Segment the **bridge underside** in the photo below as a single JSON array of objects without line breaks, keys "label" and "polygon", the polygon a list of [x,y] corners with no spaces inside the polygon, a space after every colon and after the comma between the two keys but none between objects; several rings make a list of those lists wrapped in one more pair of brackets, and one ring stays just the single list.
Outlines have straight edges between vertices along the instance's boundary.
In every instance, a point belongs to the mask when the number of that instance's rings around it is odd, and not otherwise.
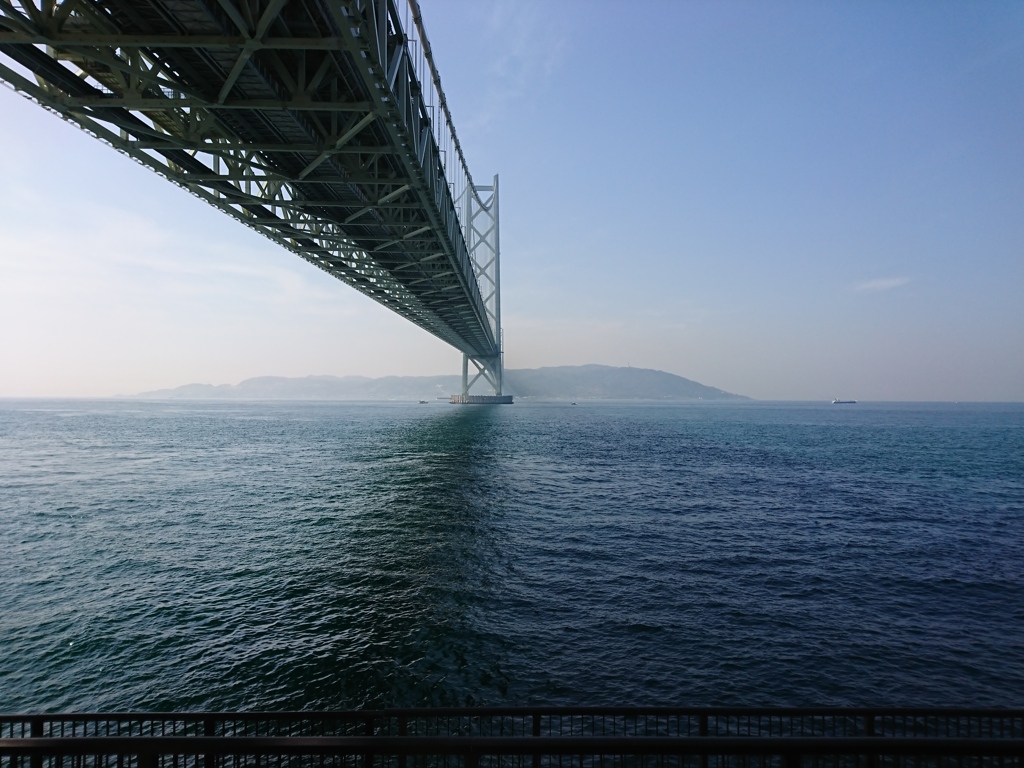
[{"label": "bridge underside", "polygon": [[442,339],[475,360],[500,361],[500,324],[481,287],[460,219],[478,197],[454,136],[438,129],[448,113],[434,69],[436,90],[421,87],[415,71],[424,72],[430,44],[408,38],[393,2],[385,0],[80,0],[0,1],[0,78],[31,98]]}]

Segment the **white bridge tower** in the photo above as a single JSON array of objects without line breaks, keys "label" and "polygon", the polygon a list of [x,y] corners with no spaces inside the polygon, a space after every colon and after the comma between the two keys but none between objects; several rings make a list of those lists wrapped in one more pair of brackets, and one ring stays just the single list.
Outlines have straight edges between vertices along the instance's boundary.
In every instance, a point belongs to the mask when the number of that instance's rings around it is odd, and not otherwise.
[{"label": "white bridge tower", "polygon": [[[465,238],[472,265],[483,301],[487,319],[497,343],[497,353],[492,356],[479,356],[463,355],[462,379],[462,393],[452,397],[452,403],[473,404],[512,404],[512,396],[503,394],[503,364],[504,342],[501,321],[500,282],[499,191],[498,175],[495,175],[491,186],[473,185],[464,192]],[[488,395],[472,395],[469,390],[482,378],[494,392]],[[470,378],[470,365],[476,370]]]}]

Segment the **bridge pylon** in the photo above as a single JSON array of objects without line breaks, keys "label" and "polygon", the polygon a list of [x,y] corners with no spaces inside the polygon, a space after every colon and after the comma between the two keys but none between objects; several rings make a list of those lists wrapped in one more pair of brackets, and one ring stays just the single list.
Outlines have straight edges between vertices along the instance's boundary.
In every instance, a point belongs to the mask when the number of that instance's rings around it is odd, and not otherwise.
[{"label": "bridge pylon", "polygon": [[[501,322],[500,283],[499,178],[495,175],[491,185],[471,185],[464,194],[463,204],[465,239],[483,302],[487,321],[497,342],[497,354],[487,356],[463,354],[461,394],[452,398],[452,402],[481,404],[486,403],[512,403],[512,397],[503,393],[503,364],[504,344]],[[493,395],[471,395],[470,390],[481,378],[493,391]],[[471,378],[471,365],[474,370]]]}]

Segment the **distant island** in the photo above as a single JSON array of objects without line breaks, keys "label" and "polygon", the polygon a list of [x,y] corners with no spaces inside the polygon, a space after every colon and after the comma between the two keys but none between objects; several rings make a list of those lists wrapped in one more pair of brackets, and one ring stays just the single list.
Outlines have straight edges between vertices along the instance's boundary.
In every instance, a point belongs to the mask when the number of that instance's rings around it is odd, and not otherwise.
[{"label": "distant island", "polygon": [[[521,398],[580,400],[649,400],[676,401],[711,400],[745,400],[749,399],[666,372],[650,369],[597,365],[547,367],[532,369],[509,369],[505,371],[505,392]],[[149,399],[331,400],[409,400],[446,398],[461,389],[461,377],[456,375],[410,377],[312,376],[294,378],[265,376],[247,379],[236,385],[189,384],[175,388],[141,393],[135,397]]]}]

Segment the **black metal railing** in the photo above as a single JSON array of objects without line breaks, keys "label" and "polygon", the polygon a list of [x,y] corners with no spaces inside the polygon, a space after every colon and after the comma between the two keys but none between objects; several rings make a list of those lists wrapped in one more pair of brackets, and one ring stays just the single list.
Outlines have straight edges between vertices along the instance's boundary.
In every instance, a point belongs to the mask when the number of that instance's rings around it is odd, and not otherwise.
[{"label": "black metal railing", "polygon": [[853,708],[516,708],[512,709],[414,709],[379,711],[256,713],[133,713],[34,715],[0,715],[0,768],[435,768],[583,768],[613,766],[711,768],[1024,768],[1024,710]]}]

